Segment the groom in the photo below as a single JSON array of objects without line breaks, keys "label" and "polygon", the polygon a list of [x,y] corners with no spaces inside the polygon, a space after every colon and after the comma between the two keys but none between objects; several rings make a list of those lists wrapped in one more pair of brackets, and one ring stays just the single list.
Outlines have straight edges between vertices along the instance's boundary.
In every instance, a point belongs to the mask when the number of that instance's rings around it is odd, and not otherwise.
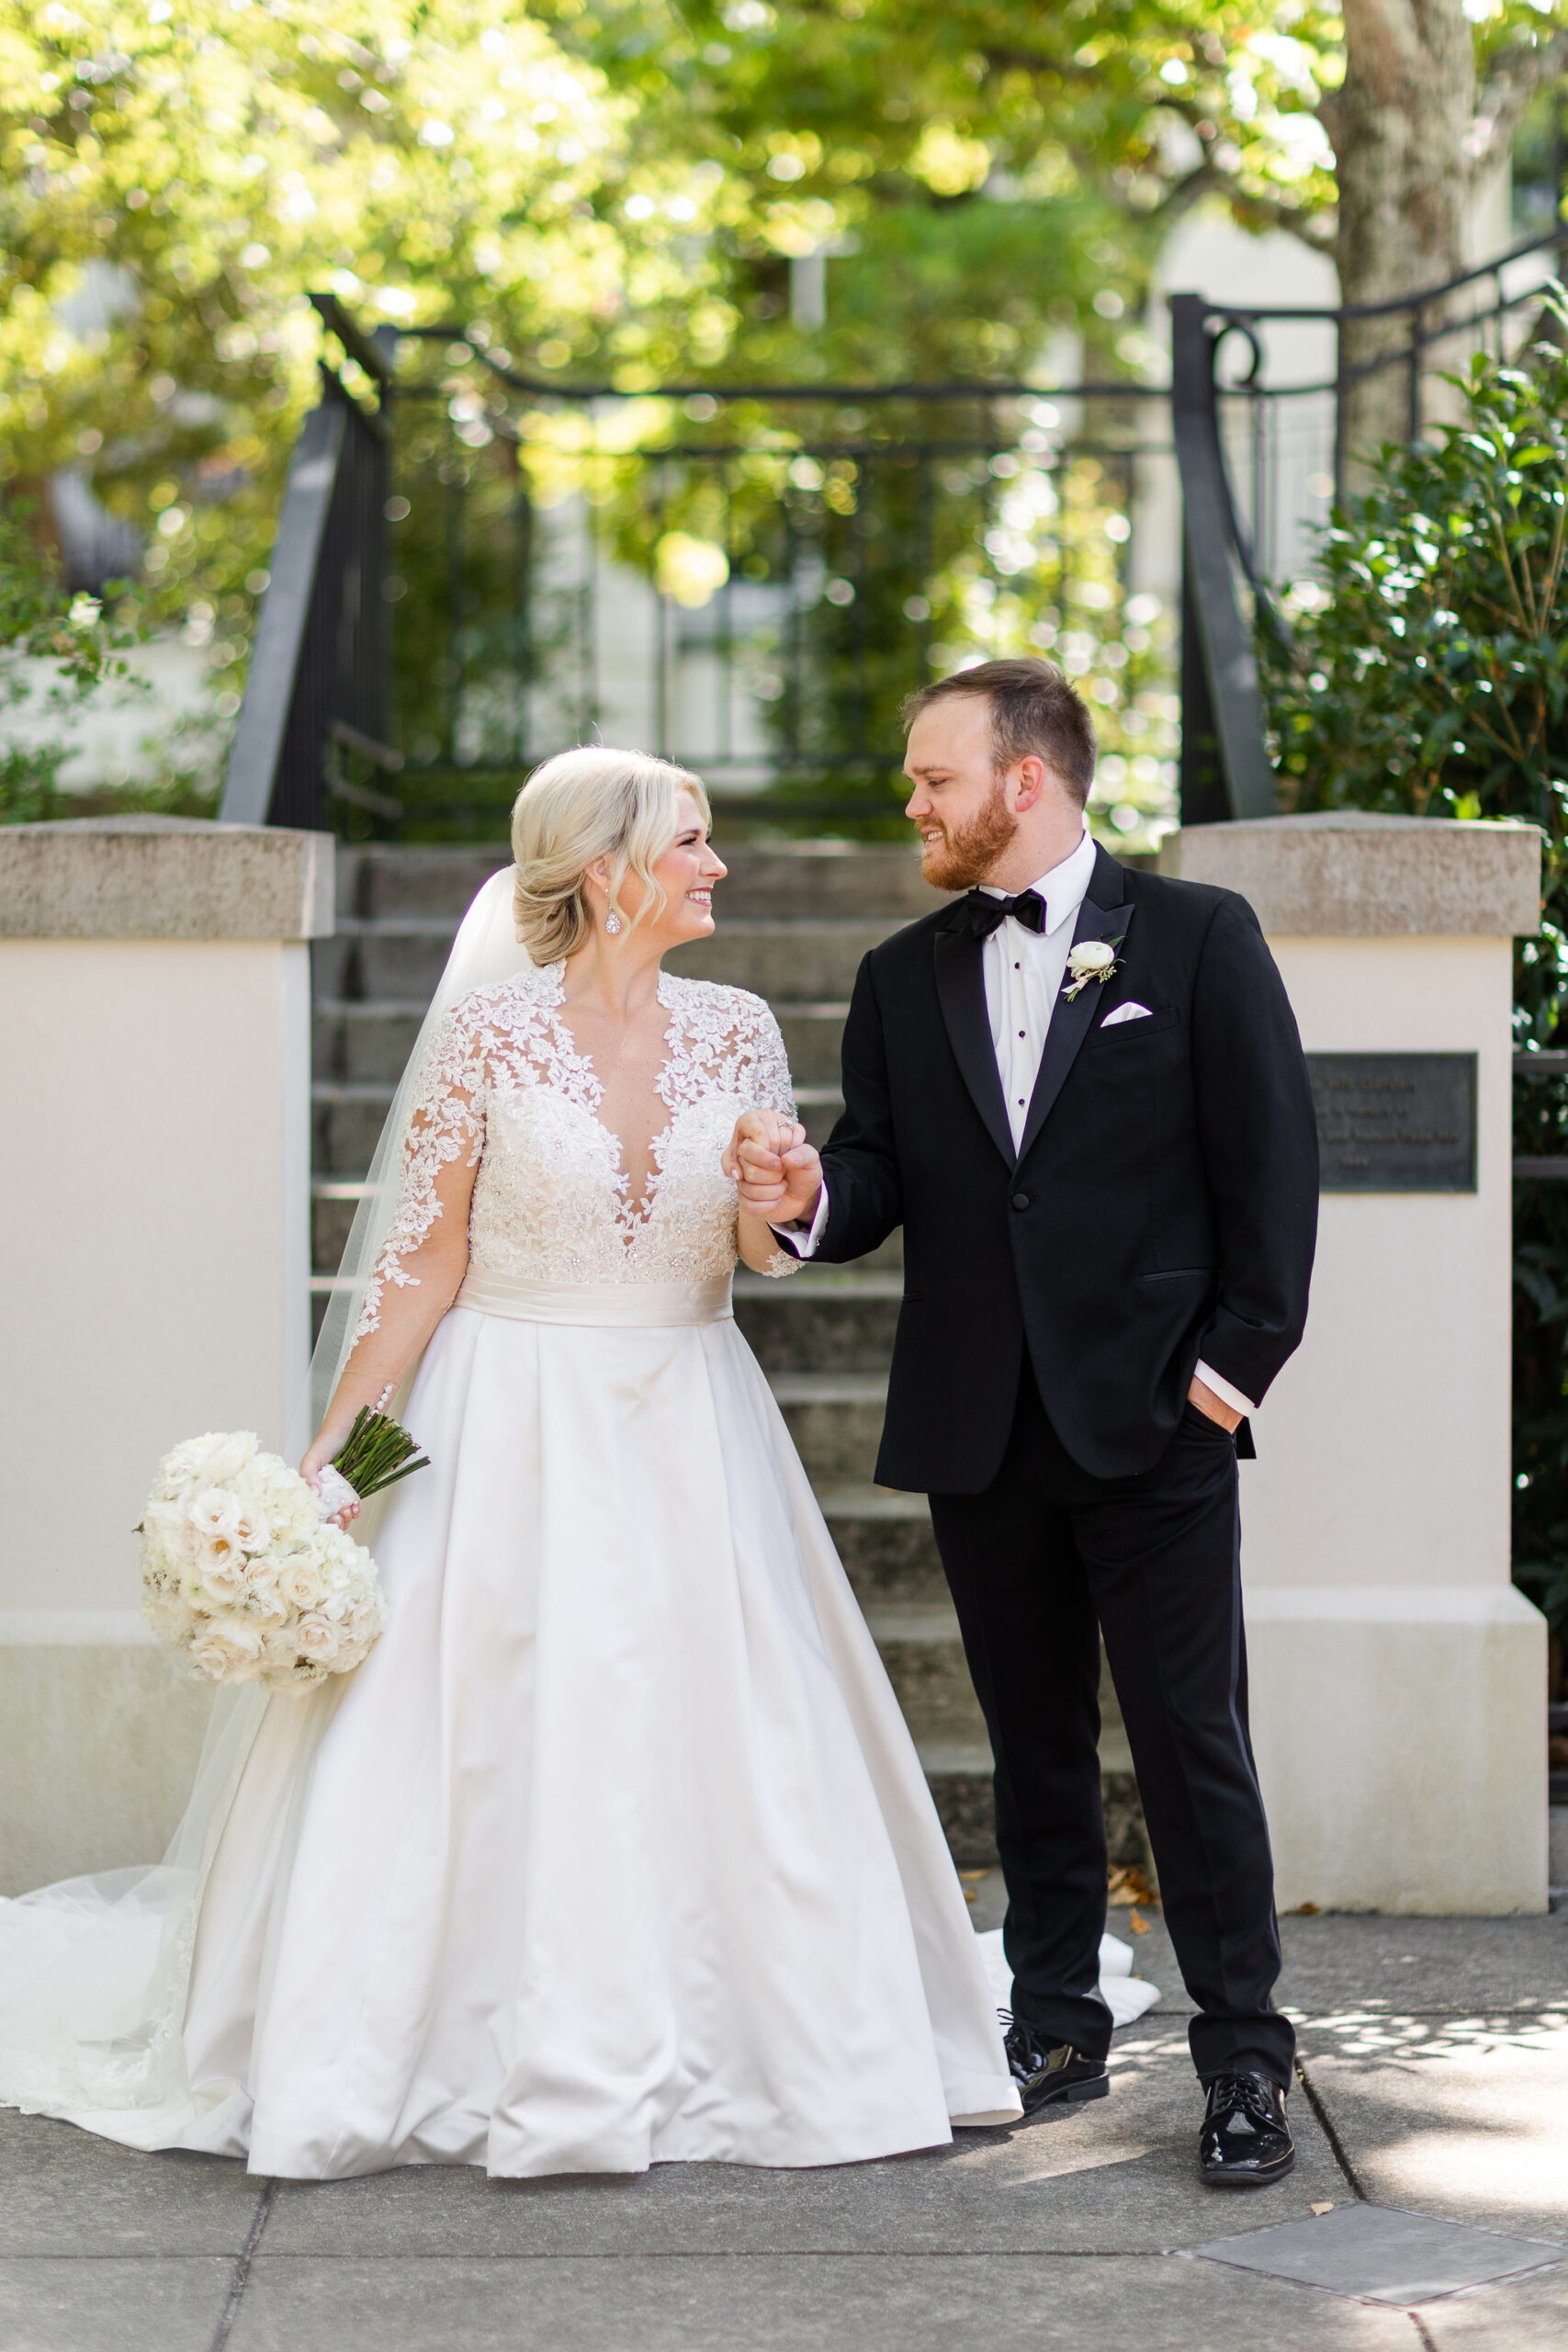
[{"label": "groom", "polygon": [[1249,907],[1234,893],[1126,870],[1093,842],[1083,821],[1097,748],[1085,703],[1050,663],[1013,659],[968,668],[912,697],[906,770],[928,880],[963,896],[880,944],[862,962],[843,1035],[843,1113],[820,1157],[807,1145],[781,1157],[741,1136],[741,1194],[803,1256],[854,1261],[903,1226],[906,1274],[876,1479],[925,1493],[992,1746],[1014,2007],[1006,2045],[1026,2112],[1104,2095],[1111,2018],[1097,1986],[1107,1866],[1097,1744],[1100,1634],[1126,1724],[1168,1928],[1196,2015],[1189,2039],[1208,2100],[1199,2144],[1201,2176],[1217,2186],[1261,2186],[1289,2172],[1292,2029],[1269,2000],[1280,1965],[1268,1832],[1247,1731],[1236,1458],[1253,1452],[1247,1419],[1303,1336],[1318,1202],[1315,1124],[1304,1059],[1284,989]]}]

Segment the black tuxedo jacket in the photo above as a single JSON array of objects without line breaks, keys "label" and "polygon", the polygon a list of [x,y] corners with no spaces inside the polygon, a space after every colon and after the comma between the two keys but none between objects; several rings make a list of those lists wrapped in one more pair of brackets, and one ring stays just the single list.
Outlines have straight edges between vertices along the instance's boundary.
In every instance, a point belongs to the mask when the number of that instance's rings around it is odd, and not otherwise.
[{"label": "black tuxedo jacket", "polygon": [[[1174,1433],[1198,1357],[1258,1402],[1303,1335],[1317,1220],[1316,1128],[1308,1075],[1290,1003],[1252,910],[1235,893],[1126,870],[1100,850],[1074,940],[1122,938],[1118,970],[1055,1005],[1020,1150],[1014,1153],[987,1018],[981,952],[959,899],[881,943],[861,964],[843,1037],[844,1112],[822,1154],[830,1207],[818,1255],[833,1263],[862,1257],[903,1225],[906,1272],[876,1480],[897,1489],[978,1493],[996,1476],[1010,1433],[1025,1347],[1053,1425],[1072,1457],[1090,1475],[1112,1478],[1150,1469]],[[1133,1000],[1151,1015],[1106,1028],[1105,1016]]]}]

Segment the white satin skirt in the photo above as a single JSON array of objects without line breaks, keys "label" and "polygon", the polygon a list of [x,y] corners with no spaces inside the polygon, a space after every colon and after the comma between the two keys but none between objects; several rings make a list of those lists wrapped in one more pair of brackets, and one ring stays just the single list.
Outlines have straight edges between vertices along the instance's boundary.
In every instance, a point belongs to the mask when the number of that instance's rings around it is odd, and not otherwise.
[{"label": "white satin skirt", "polygon": [[[987,1972],[909,1736],[767,1383],[730,1317],[727,1283],[547,1291],[471,1277],[427,1350],[402,1416],[433,1465],[397,1487],[373,1541],[389,1599],[389,1631],[359,1671],[306,1699],[273,1698],[238,1744],[188,1890],[194,1951],[164,1929],[164,1974],[189,1968],[176,2070],[145,2074],[141,2110],[29,2099],[130,2141],[244,2156],[258,2174],[325,2179],[422,2162],[467,2163],[502,2176],[637,2171],[668,2159],[816,2166],[942,2143],[955,2121],[1005,2121],[1017,2114]],[[0,2098],[6,2090],[6,2016],[0,2006]],[[112,2078],[112,2018],[96,2031]]]}]

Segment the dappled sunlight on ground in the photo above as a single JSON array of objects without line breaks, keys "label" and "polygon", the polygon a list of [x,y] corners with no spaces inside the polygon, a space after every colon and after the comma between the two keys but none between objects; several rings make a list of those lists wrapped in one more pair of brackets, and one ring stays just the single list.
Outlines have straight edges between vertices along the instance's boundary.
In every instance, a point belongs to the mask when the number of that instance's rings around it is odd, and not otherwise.
[{"label": "dappled sunlight on ground", "polygon": [[1303,2051],[1314,2083],[1337,2120],[1349,2155],[1370,2195],[1381,2200],[1548,2233],[1568,2242],[1568,2009],[1533,2015],[1427,2016],[1352,2010],[1310,2020],[1302,2030]]}]

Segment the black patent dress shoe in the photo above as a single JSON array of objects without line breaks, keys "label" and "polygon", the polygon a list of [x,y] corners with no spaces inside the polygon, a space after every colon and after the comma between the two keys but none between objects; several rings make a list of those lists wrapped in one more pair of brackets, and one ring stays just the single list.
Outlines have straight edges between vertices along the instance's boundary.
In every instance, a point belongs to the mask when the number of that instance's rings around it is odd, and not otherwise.
[{"label": "black patent dress shoe", "polygon": [[1285,2113],[1285,2091],[1262,2072],[1245,2072],[1216,2076],[1209,2084],[1205,2116],[1200,2137],[1200,2172],[1205,2183],[1220,2188],[1259,2188],[1281,2179],[1294,2167],[1295,2153]]},{"label": "black patent dress shoe", "polygon": [[999,2012],[1005,2026],[1005,2045],[1010,2069],[1027,2119],[1049,2106],[1072,2104],[1108,2096],[1109,2085],[1106,2064],[1081,2052],[1066,2042],[1050,2042],[1035,2029],[1004,2012]]}]

